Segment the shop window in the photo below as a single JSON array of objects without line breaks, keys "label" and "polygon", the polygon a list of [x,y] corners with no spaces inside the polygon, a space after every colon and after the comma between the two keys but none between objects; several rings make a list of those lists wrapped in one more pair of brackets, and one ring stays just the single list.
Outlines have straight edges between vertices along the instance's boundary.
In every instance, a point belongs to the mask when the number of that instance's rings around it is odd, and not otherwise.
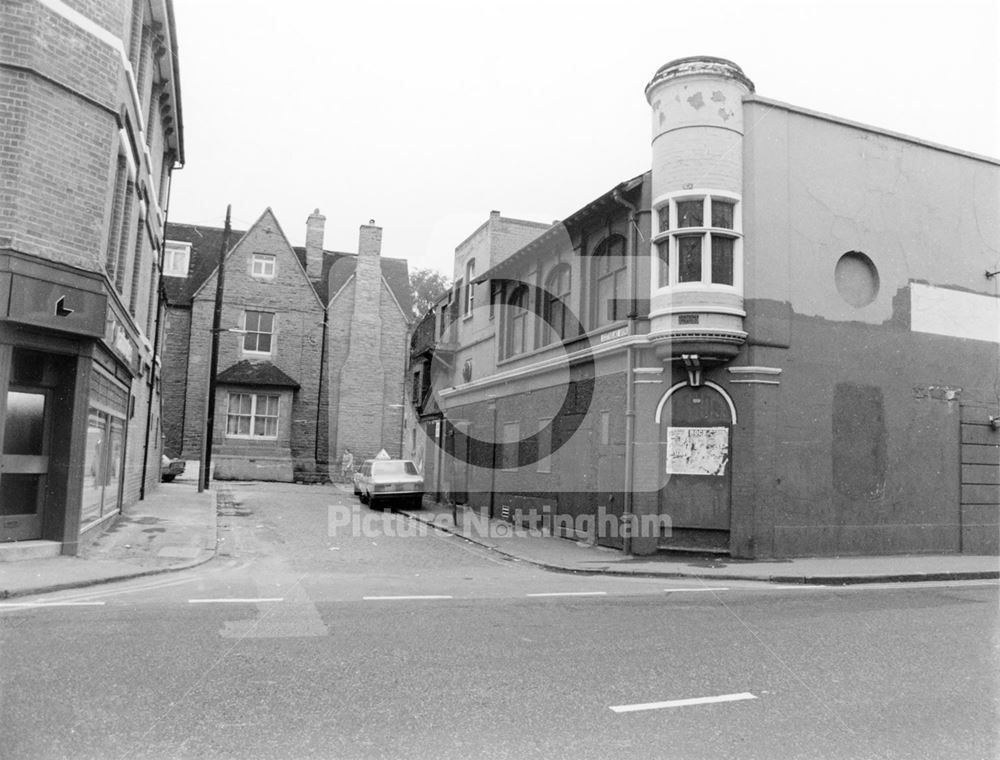
[{"label": "shop window", "polygon": [[276,439],[278,431],[279,395],[247,393],[229,393],[226,436],[232,438],[249,438]]},{"label": "shop window", "polygon": [[243,349],[245,353],[264,354],[271,354],[274,328],[274,314],[269,312],[245,311],[244,326],[245,331]]},{"label": "shop window", "polygon": [[91,381],[86,440],[84,456],[84,474],[81,497],[81,523],[85,525],[119,510],[121,494],[120,487],[124,463],[125,420],[128,412],[129,392],[101,371],[95,368]]},{"label": "shop window", "polygon": [[627,276],[626,259],[626,239],[620,235],[613,235],[604,239],[594,250],[592,263],[595,300],[594,306],[593,325],[596,328],[627,318],[626,283]]},{"label": "shop window", "polygon": [[546,344],[559,340],[563,340],[567,337],[570,325],[571,273],[570,265],[564,263],[558,265],[551,271],[546,279],[543,310],[544,320],[543,330]]},{"label": "shop window", "polygon": [[657,282],[660,288],[692,285],[731,288],[738,287],[741,280],[741,248],[742,236],[739,222],[738,201],[735,197],[708,192],[695,196],[666,197],[657,207],[658,233],[653,237],[656,250]]},{"label": "shop window", "polygon": [[272,255],[256,253],[252,254],[251,267],[251,275],[256,278],[265,279],[273,279],[276,271],[276,257]]}]

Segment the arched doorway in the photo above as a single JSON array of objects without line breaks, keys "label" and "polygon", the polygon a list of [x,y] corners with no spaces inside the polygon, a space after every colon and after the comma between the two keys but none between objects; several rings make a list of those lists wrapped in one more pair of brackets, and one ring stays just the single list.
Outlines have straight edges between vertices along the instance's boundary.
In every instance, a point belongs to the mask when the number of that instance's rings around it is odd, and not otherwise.
[{"label": "arched doorway", "polygon": [[731,502],[731,430],[736,421],[735,406],[725,390],[714,383],[706,382],[698,386],[680,382],[665,393],[656,411],[656,421],[659,425],[660,459],[659,513],[668,517],[672,528],[670,535],[661,535],[660,546],[664,548],[680,548],[728,551]]}]

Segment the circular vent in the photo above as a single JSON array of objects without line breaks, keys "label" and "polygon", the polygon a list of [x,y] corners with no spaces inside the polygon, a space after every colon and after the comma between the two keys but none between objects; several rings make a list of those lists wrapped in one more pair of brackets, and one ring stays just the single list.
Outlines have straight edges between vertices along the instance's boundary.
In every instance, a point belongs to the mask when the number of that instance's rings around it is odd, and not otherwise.
[{"label": "circular vent", "polygon": [[850,251],[841,256],[835,268],[835,281],[837,290],[841,297],[849,304],[855,307],[862,307],[874,302],[879,290],[879,278],[877,268],[869,257],[860,251]]}]

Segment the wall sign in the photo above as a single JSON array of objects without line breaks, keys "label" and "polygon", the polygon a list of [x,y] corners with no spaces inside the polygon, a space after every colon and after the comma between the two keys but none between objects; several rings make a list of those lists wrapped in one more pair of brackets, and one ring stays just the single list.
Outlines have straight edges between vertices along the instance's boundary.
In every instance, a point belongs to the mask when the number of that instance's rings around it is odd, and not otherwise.
[{"label": "wall sign", "polygon": [[667,431],[666,474],[724,476],[728,460],[728,427],[669,427]]}]

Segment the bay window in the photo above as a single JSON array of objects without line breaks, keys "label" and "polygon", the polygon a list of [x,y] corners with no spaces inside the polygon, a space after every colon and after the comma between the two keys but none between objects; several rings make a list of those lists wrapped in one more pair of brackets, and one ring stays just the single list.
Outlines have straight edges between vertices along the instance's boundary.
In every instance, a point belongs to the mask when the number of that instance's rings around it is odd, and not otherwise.
[{"label": "bay window", "polygon": [[690,285],[730,288],[740,287],[742,281],[741,272],[742,234],[738,211],[738,198],[732,195],[707,191],[696,195],[682,194],[666,198],[657,204],[658,231],[654,238],[656,252],[657,280],[659,288]]}]

